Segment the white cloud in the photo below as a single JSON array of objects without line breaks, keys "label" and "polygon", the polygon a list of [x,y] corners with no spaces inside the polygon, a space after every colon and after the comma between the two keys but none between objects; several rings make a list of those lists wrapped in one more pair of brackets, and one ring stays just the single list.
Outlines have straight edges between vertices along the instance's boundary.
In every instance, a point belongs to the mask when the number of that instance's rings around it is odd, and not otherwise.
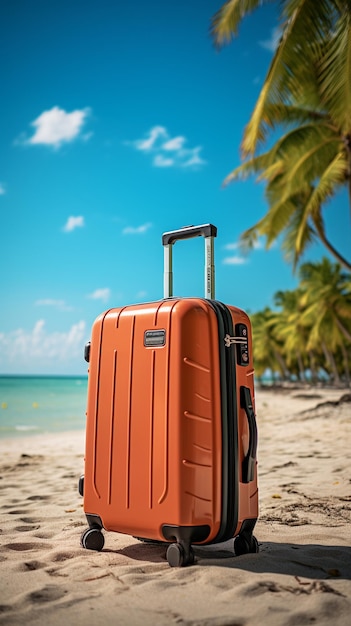
[{"label": "white cloud", "polygon": [[101,300],[106,303],[109,299],[111,294],[111,290],[108,288],[99,288],[101,289],[97,289],[86,297],[96,300]]},{"label": "white cloud", "polygon": [[147,223],[137,227],[127,227],[123,229],[122,234],[144,234],[148,230],[151,228],[152,224],[151,223]]},{"label": "white cloud", "polygon": [[16,365],[17,369],[30,366],[32,371],[47,364],[51,364],[54,368],[57,361],[70,361],[74,358],[82,355],[82,346],[84,346],[86,327],[85,322],[82,320],[71,326],[71,328],[65,332],[47,332],[45,328],[45,321],[41,319],[37,321],[32,330],[28,331],[21,328],[8,333],[4,333],[0,334],[0,364],[2,368]]},{"label": "white cloud", "polygon": [[167,137],[168,135],[167,131],[164,127],[160,126],[155,126],[150,130],[146,139],[142,140],[138,140],[134,142],[135,145],[138,150],[147,151],[151,150],[154,146],[156,142],[159,137]]},{"label": "white cloud", "polygon": [[162,149],[168,151],[173,151],[173,150],[177,151],[181,149],[186,141],[186,138],[182,136],[179,136],[169,140],[162,145]]},{"label": "white cloud", "polygon": [[85,225],[83,216],[70,216],[67,220],[67,221],[63,229],[66,232],[70,232],[74,230],[75,228],[82,227]]},{"label": "white cloud", "polygon": [[[262,250],[264,249],[264,245],[263,238],[259,238],[259,239],[253,242],[252,249],[255,250]],[[229,250],[236,250],[241,248],[241,244],[237,242],[231,242],[233,243],[229,243],[224,246],[224,249]]]},{"label": "white cloud", "polygon": [[202,148],[200,145],[193,148],[183,148],[187,141],[186,137],[179,135],[172,138],[166,128],[162,126],[154,126],[147,134],[146,138],[133,141],[126,141],[125,144],[133,147],[137,150],[142,151],[146,154],[152,154],[152,162],[155,167],[181,167],[197,169],[207,163],[200,155]]},{"label": "white cloud", "polygon": [[165,157],[161,154],[156,154],[153,161],[154,166],[159,167],[172,167],[174,164],[174,160],[171,158],[167,158]]},{"label": "white cloud", "polygon": [[144,290],[142,290],[140,291],[136,294],[136,297],[139,299],[145,299],[147,295],[147,292]]},{"label": "white cloud", "polygon": [[84,142],[88,142],[90,140],[94,133],[91,131],[86,133],[82,135],[81,136],[81,137]]},{"label": "white cloud", "polygon": [[0,195],[4,195],[6,192],[6,190],[4,184],[0,182]]},{"label": "white cloud", "polygon": [[69,311],[73,310],[72,307],[68,306],[64,300],[58,300],[46,298],[47,299],[41,299],[36,301],[35,304],[37,306],[46,306],[55,308],[59,310],[65,311]]},{"label": "white cloud", "polygon": [[244,257],[238,256],[233,256],[229,257],[225,257],[223,260],[223,264],[234,265],[239,265],[247,263],[247,261]]},{"label": "white cloud", "polygon": [[185,167],[195,167],[200,166],[206,164],[206,161],[201,158],[199,154],[202,149],[201,147],[198,147],[191,150],[184,151],[184,155],[187,155],[188,158],[182,162],[182,166]]},{"label": "white cloud", "polygon": [[[244,264],[248,262],[248,258],[239,254],[223,258],[223,264],[232,265],[239,265]],[[260,237],[255,241],[253,242],[252,249],[254,251],[261,250],[265,250],[264,238]],[[224,249],[229,251],[233,251],[238,250],[239,252],[242,248],[240,242],[232,242],[224,245]]]},{"label": "white cloud", "polygon": [[[55,105],[51,110],[45,111],[38,116],[31,124],[35,129],[34,134],[28,139],[23,140],[26,144],[33,145],[41,144],[58,148],[64,143],[71,142],[78,137],[90,112],[89,108],[67,112]],[[85,138],[89,137],[92,134],[87,134]]]},{"label": "white cloud", "polygon": [[264,248],[264,244],[262,239],[259,239],[253,242],[253,249],[256,250],[263,250]]},{"label": "white cloud", "polygon": [[271,32],[271,37],[267,40],[259,41],[259,45],[263,48],[273,53],[276,49],[280,40],[282,32],[280,27],[275,27]]}]

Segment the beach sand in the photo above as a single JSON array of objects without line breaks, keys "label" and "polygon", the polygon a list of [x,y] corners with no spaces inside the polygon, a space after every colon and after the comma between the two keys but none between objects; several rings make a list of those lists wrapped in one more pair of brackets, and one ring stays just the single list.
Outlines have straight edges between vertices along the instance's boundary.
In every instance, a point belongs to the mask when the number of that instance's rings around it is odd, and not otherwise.
[{"label": "beach sand", "polygon": [[132,537],[114,533],[105,533],[105,549],[99,553],[80,548],[80,534],[87,526],[76,482],[84,469],[84,432],[61,434],[1,441],[0,522],[0,624],[12,625],[95,626],[101,625],[138,626],[179,625],[183,626],[300,625],[308,624],[346,626],[351,623],[351,402],[336,403],[347,391],[312,389],[281,391],[259,389],[256,393],[256,406],[259,434],[259,469],[260,513],[255,532],[260,548],[260,553],[234,557],[232,540],[220,545],[195,548],[196,562],[194,566],[183,568],[170,568],[166,560],[164,546],[141,543]]}]

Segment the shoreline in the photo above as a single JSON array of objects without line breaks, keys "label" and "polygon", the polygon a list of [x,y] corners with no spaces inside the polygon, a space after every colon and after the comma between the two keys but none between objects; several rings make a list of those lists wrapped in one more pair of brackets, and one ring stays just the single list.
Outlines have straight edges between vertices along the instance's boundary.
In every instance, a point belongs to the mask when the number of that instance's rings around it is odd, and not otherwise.
[{"label": "shoreline", "polygon": [[350,545],[351,489],[349,452],[351,441],[351,402],[336,403],[346,390],[292,390],[282,393],[257,387],[256,392],[256,408],[259,434],[258,469],[260,511],[255,530],[260,549],[258,553],[234,557],[232,540],[222,544],[195,547],[196,565],[184,568],[170,568],[165,559],[165,546],[145,544],[128,535],[106,532],[103,552],[84,550],[80,545],[80,535],[87,525],[78,488],[78,478],[84,471],[84,430],[1,439],[0,569],[2,582],[0,590],[0,624],[17,626],[22,623],[32,626],[59,626],[65,622],[77,625],[116,623],[120,626],[166,626],[180,624],[187,626],[245,626],[265,624],[272,626],[294,626],[315,623],[319,626],[329,626],[331,615],[335,626],[348,626],[351,612],[351,549]]}]

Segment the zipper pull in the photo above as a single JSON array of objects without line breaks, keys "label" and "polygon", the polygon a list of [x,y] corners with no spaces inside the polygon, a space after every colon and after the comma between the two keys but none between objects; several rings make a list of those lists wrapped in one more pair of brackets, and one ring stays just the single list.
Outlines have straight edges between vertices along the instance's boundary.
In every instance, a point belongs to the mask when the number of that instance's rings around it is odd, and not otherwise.
[{"label": "zipper pull", "polygon": [[247,344],[247,337],[233,336],[228,335],[230,334],[226,334],[224,338],[225,347],[229,347],[228,348],[233,344]]}]

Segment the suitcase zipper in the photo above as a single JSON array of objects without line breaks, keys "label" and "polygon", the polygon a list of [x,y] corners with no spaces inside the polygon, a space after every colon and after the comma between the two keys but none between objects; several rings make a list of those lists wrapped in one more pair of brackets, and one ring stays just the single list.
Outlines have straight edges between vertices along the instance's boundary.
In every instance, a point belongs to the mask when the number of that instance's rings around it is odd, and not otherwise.
[{"label": "suitcase zipper", "polygon": [[222,479],[222,512],[219,532],[212,542],[216,543],[228,540],[234,535],[238,519],[238,468],[237,461],[238,455],[237,412],[235,396],[236,380],[236,364],[235,351],[230,347],[235,343],[242,343],[242,337],[234,337],[232,334],[234,330],[231,313],[227,307],[221,302],[212,300],[210,302],[217,314],[219,337],[221,372],[222,402],[222,452],[223,456]]},{"label": "suitcase zipper", "polygon": [[238,336],[231,336],[227,333],[224,338],[225,347],[229,348],[232,344],[247,344],[247,338]]}]

